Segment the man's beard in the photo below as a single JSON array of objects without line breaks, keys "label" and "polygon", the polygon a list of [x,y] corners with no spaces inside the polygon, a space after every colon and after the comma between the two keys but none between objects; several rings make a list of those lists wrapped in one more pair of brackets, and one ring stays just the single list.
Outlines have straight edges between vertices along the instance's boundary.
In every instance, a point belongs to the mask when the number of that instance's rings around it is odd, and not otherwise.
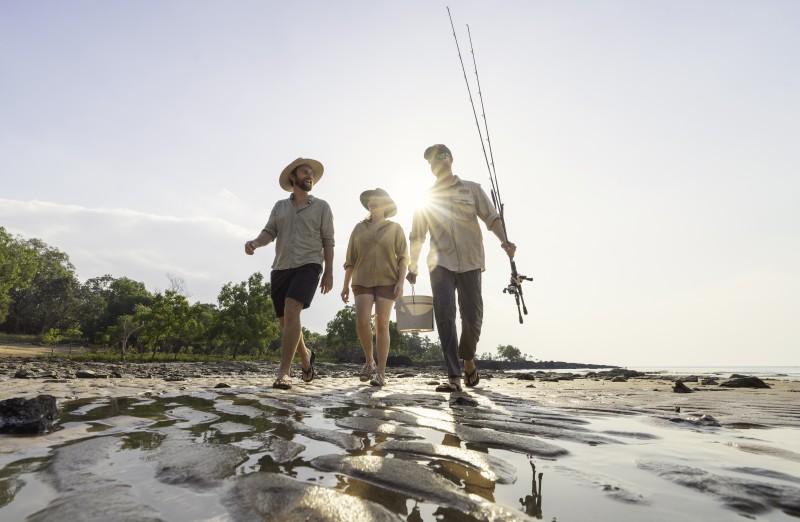
[{"label": "man's beard", "polygon": [[313,186],[313,180],[307,180],[298,182],[298,187],[307,192],[310,192]]}]

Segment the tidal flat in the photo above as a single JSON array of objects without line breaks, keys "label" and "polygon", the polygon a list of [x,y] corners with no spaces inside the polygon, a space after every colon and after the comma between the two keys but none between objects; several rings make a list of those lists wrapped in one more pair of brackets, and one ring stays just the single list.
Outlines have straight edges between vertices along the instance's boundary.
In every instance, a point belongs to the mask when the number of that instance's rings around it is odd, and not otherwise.
[{"label": "tidal flat", "polygon": [[318,378],[307,384],[300,382],[298,368],[291,391],[271,388],[275,366],[267,363],[110,365],[0,358],[0,399],[54,395],[60,412],[57,429],[42,435],[0,435],[0,520],[161,520],[166,521],[225,520],[590,520],[751,520],[778,521],[800,519],[800,382],[767,379],[768,389],[727,388],[687,376],[683,379],[691,393],[674,393],[675,379],[641,373],[612,383],[610,375],[588,373],[583,375],[483,371],[480,386],[449,394],[434,391],[442,376],[439,368],[389,368],[387,387],[373,387],[357,379],[358,365],[317,364]]}]

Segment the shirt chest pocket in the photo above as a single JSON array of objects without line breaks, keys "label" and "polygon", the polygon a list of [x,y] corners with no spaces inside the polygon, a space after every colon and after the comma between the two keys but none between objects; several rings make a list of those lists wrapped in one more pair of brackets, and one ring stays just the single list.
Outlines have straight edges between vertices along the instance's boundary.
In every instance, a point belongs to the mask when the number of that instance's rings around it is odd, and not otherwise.
[{"label": "shirt chest pocket", "polygon": [[451,206],[453,217],[456,219],[464,221],[470,221],[476,219],[476,208],[474,200],[471,194],[459,194],[451,198]]}]

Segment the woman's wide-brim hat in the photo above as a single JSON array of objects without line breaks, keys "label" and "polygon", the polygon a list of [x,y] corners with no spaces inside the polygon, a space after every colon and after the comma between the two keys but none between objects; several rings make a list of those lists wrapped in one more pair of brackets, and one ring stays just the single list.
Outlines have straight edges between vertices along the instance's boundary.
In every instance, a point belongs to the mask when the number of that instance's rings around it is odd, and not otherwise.
[{"label": "woman's wide-brim hat", "polygon": [[380,188],[373,189],[362,192],[360,196],[360,200],[363,206],[369,211],[368,202],[370,198],[377,197],[385,199],[386,203],[385,217],[388,218],[394,216],[397,212],[397,208],[395,203],[386,191]]},{"label": "woman's wide-brim hat", "polygon": [[293,188],[290,182],[290,175],[294,169],[302,165],[306,165],[310,167],[313,173],[314,185],[318,183],[324,172],[324,167],[319,161],[307,158],[297,158],[283,169],[279,178],[279,183],[282,188],[288,192],[292,192]]}]

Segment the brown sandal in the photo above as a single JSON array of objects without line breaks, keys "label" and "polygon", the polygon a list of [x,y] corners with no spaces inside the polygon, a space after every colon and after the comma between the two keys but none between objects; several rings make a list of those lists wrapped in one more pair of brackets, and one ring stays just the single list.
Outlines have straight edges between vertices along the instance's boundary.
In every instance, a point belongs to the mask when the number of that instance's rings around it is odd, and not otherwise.
[{"label": "brown sandal", "polygon": [[291,380],[287,377],[282,377],[284,378],[277,379],[273,382],[272,387],[276,389],[288,390],[292,388]]},{"label": "brown sandal", "polygon": [[435,390],[438,392],[461,392],[462,389],[458,380],[450,380],[449,382],[438,385]]}]

